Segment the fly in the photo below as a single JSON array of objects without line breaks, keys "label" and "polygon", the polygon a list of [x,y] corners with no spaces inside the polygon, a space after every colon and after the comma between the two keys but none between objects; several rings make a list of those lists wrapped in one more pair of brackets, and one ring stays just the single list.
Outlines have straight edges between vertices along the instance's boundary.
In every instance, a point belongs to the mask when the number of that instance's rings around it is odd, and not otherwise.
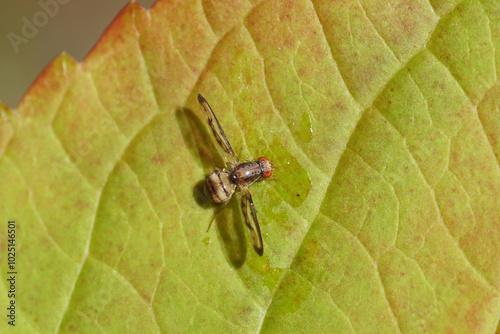
[{"label": "fly", "polygon": [[[253,240],[253,247],[258,255],[262,257],[263,251],[263,242],[255,208],[249,188],[253,183],[264,178],[270,178],[275,167],[270,160],[264,157],[260,157],[255,161],[241,163],[236,156],[222,128],[210,106],[204,97],[199,93],[197,98],[207,119],[208,123],[217,142],[229,156],[231,161],[227,162],[227,169],[215,167],[215,171],[206,177],[204,190],[208,199],[214,203],[218,204],[222,204],[222,209],[229,201],[237,189],[242,195],[241,202],[241,206],[244,216],[246,225]],[[252,219],[249,218],[248,207],[250,207]],[[213,221],[213,218],[208,228],[209,229]]]}]

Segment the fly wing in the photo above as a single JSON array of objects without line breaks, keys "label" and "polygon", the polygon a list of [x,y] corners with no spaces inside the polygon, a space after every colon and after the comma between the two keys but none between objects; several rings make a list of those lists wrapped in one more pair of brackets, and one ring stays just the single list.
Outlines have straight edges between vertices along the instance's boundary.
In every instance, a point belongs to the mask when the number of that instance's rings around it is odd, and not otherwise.
[{"label": "fly wing", "polygon": [[209,125],[217,142],[221,146],[224,151],[230,155],[236,165],[237,163],[237,159],[235,154],[222,128],[210,106],[204,97],[200,94],[198,94],[197,98],[207,119]]},{"label": "fly wing", "polygon": [[[248,228],[250,235],[252,236],[254,249],[259,256],[263,256],[263,243],[260,229],[255,208],[250,191],[246,188],[247,189],[242,189],[242,196],[241,207],[245,218],[245,222]],[[250,206],[252,218],[252,221],[249,217],[248,212],[248,206]]]}]

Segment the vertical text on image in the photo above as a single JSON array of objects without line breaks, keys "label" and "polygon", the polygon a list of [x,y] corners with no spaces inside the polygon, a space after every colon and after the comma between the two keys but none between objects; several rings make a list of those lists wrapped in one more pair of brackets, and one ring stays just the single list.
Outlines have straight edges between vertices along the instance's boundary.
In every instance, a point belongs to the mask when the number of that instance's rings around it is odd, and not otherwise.
[{"label": "vertical text on image", "polygon": [[8,324],[15,327],[16,313],[16,277],[17,273],[16,266],[16,222],[13,220],[9,220],[7,224],[7,283],[7,296],[9,300],[7,311]]}]

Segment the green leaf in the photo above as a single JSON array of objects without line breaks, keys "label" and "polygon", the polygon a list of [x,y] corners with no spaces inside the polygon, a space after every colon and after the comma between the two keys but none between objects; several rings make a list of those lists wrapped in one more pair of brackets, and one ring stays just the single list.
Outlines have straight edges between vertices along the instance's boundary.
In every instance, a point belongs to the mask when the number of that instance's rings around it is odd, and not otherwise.
[{"label": "green leaf", "polygon": [[[53,61],[35,82],[15,112],[1,106],[0,141],[0,219],[17,221],[16,329],[20,332],[143,333],[148,332],[287,333],[291,332],[360,333],[422,332],[490,333],[495,331],[500,310],[500,88],[497,71],[500,61],[500,4],[495,1],[358,1],[180,2],[159,0],[149,12],[133,2],[122,11],[81,65],[64,54]],[[233,200],[206,233],[213,212],[199,190],[206,175],[224,164],[195,98],[200,92],[208,99],[234,148],[244,161],[266,155],[276,164],[275,181],[259,182],[251,187],[264,239],[264,257],[256,255],[246,234],[237,199]],[[0,233],[1,301],[8,304],[6,227]],[[4,319],[0,324],[2,332],[11,327]]]}]

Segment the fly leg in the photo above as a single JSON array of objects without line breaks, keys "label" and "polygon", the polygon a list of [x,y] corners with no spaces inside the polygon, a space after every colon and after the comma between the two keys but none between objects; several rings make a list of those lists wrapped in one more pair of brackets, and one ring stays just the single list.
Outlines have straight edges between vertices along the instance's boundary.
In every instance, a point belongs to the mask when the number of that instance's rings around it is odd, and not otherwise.
[{"label": "fly leg", "polygon": [[225,207],[229,202],[229,200],[223,203],[218,207],[214,210],[214,213],[208,227],[206,232],[208,232],[215,219],[216,215],[220,213]]}]

